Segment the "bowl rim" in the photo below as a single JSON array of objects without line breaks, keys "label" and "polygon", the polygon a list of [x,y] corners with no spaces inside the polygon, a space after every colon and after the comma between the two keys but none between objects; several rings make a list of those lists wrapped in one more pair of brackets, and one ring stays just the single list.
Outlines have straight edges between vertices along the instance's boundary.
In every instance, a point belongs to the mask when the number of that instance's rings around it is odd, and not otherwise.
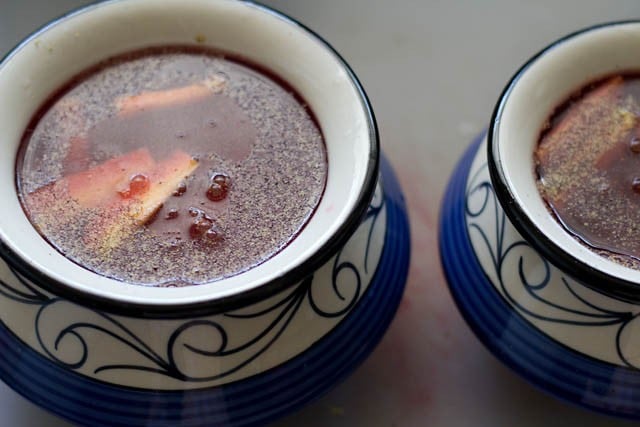
[{"label": "bowl rim", "polygon": [[[377,123],[370,101],[360,82],[350,66],[333,46],[311,29],[297,20],[271,7],[252,0],[238,0],[239,2],[272,15],[298,28],[317,41],[330,53],[343,68],[359,99],[366,121],[370,144],[364,180],[352,209],[344,221],[318,250],[315,255],[306,259],[283,274],[257,287],[236,293],[202,301],[171,304],[150,304],[118,301],[79,290],[58,281],[24,261],[9,245],[0,240],[0,256],[9,266],[12,271],[27,279],[35,285],[57,296],[89,308],[114,314],[140,318],[154,318],[171,319],[219,314],[259,302],[291,287],[314,272],[335,255],[353,234],[361,222],[365,215],[376,188],[379,173],[380,141]],[[51,27],[77,15],[85,13],[103,4],[123,2],[123,0],[100,0],[63,14],[47,22],[23,39],[0,59],[0,64],[6,61]]]},{"label": "bowl rim", "polygon": [[630,25],[636,26],[640,25],[640,20],[632,19],[595,24],[570,33],[551,43],[535,54],[520,67],[506,85],[498,99],[492,114],[487,132],[487,161],[492,184],[498,199],[509,220],[530,245],[551,263],[583,284],[600,293],[628,302],[636,303],[640,302],[640,284],[608,273],[593,266],[583,261],[561,246],[539,229],[521,205],[509,185],[507,177],[500,158],[497,132],[505,106],[510,95],[521,78],[541,57],[558,47],[574,39],[595,31]]}]

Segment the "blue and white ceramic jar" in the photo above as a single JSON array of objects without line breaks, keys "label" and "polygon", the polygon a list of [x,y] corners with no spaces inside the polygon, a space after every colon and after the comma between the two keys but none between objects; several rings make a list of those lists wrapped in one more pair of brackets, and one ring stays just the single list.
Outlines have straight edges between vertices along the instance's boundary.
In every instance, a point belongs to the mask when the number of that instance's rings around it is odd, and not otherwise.
[{"label": "blue and white ceramic jar", "polygon": [[[393,317],[404,289],[409,260],[409,229],[403,197],[392,170],[379,151],[378,135],[371,107],[356,77],[335,51],[304,26],[272,10],[249,2],[222,0],[114,0],[86,7],[47,25],[14,49],[0,64],[0,321],[0,377],[18,392],[47,409],[75,423],[94,426],[172,426],[261,425],[303,406],[345,377],[373,350]],[[14,172],[18,145],[30,118],[49,95],[79,72],[108,57],[147,46],[197,44],[215,47],[244,57],[267,68],[291,84],[310,105],[325,136],[329,166],[326,189],[316,213],[296,239],[273,258],[241,274],[206,285],[177,288],[155,288],[135,286],[100,276],[69,261],[42,239],[23,213],[16,192]]]},{"label": "blue and white ceramic jar", "polygon": [[562,399],[603,413],[632,418],[640,417],[640,272],[596,254],[567,232],[552,215],[538,192],[533,153],[545,122],[557,106],[586,84],[613,73],[640,70],[640,22],[623,22],[592,27],[563,38],[536,55],[519,70],[500,97],[486,135],[473,142],[453,174],[442,205],[440,228],[440,245],[442,264],[453,295],[461,311],[476,334],[496,356],[536,386]]}]

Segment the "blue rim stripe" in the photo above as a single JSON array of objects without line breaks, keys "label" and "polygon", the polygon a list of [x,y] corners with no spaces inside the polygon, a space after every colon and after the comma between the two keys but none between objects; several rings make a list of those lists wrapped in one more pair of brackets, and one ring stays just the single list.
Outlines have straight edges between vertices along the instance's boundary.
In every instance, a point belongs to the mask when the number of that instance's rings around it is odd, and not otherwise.
[{"label": "blue rim stripe", "polygon": [[263,425],[297,409],[317,398],[346,377],[365,359],[379,342],[394,316],[403,293],[408,271],[410,248],[409,227],[403,198],[398,184],[387,160],[382,157],[381,169],[387,212],[387,229],[381,260],[370,286],[359,302],[334,330],[300,355],[283,364],[257,376],[217,387],[179,392],[156,392],[114,387],[69,371],[40,355],[20,342],[4,325],[0,326],[0,377],[15,390],[35,403],[73,422],[93,426],[173,426],[206,427],[219,425],[240,426]]},{"label": "blue rim stripe", "polygon": [[513,310],[498,292],[485,274],[472,248],[466,225],[465,210],[467,181],[472,162],[481,142],[481,138],[474,142],[461,159],[452,177],[444,197],[440,219],[440,232],[439,241],[442,265],[453,297],[465,320],[484,345],[499,359],[530,383],[557,398],[597,412],[627,418],[640,419],[640,371],[607,363],[577,352],[554,340],[536,328]]}]

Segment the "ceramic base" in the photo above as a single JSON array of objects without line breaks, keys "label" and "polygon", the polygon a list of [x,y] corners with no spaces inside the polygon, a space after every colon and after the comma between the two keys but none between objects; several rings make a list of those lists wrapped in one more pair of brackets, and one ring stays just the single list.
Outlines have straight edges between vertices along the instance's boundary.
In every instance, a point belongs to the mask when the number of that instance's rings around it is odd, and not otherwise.
[{"label": "ceramic base", "polygon": [[214,387],[183,391],[154,391],[114,386],[71,371],[66,367],[47,358],[25,345],[4,326],[0,326],[0,378],[15,390],[38,405],[75,423],[93,426],[246,426],[263,425],[295,410],[319,397],[350,374],[372,351],[384,334],[396,311],[403,292],[408,270],[410,245],[408,222],[403,196],[389,163],[383,158],[381,164],[381,176],[387,212],[387,225],[381,258],[374,276],[369,286],[353,308],[333,330],[299,355],[278,366],[246,379]]},{"label": "ceramic base", "polygon": [[640,420],[640,374],[635,335],[639,306],[616,300],[588,289],[564,274],[544,259],[520,237],[506,218],[496,198],[487,172],[483,138],[479,138],[472,144],[459,163],[451,179],[443,201],[440,223],[440,248],[442,264],[452,294],[465,319],[479,338],[499,359],[536,386],[558,398],[598,412]]}]

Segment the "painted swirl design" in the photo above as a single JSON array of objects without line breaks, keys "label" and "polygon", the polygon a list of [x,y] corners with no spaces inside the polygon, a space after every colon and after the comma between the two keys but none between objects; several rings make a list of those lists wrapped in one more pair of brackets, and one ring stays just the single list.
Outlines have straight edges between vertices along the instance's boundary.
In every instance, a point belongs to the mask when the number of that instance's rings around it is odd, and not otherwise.
[{"label": "painted swirl design", "polygon": [[[178,320],[154,321],[154,338],[148,338],[147,324],[93,310],[44,293],[16,272],[12,271],[12,280],[0,281],[0,295],[16,304],[35,306],[34,331],[41,351],[53,360],[67,368],[100,378],[127,373],[138,375],[157,375],[188,383],[208,383],[226,378],[243,370],[250,370],[251,364],[273,348],[293,324],[297,329],[314,318],[339,319],[347,315],[360,299],[378,264],[382,249],[379,244],[380,234],[384,234],[385,224],[378,224],[385,207],[385,198],[379,185],[376,193],[356,234],[362,237],[351,239],[328,263],[296,285],[265,301],[234,311],[210,317]],[[117,349],[115,358],[99,354],[94,345],[99,340],[105,346]],[[157,336],[165,337],[163,342],[157,343]]]},{"label": "painted swirl design", "polygon": [[[499,203],[490,180],[487,163],[473,167],[467,184],[465,213],[469,235],[476,254],[485,272],[506,302],[533,325],[557,341],[588,355],[611,363],[640,370],[640,359],[636,354],[640,344],[640,334],[634,333],[639,327],[640,306],[616,300],[594,291],[578,283],[551,264],[526,242],[509,222]],[[595,337],[594,342],[589,343],[590,338]]]}]

